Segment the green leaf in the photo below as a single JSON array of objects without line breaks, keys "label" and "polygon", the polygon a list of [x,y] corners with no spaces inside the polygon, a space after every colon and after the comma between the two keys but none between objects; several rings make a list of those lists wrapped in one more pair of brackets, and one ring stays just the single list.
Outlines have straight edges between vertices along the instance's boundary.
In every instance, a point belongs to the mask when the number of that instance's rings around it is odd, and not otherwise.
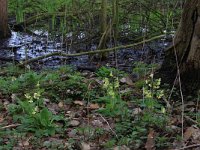
[{"label": "green leaf", "polygon": [[44,125],[42,126],[47,127],[51,124],[52,114],[47,108],[43,108],[41,112],[40,113],[40,121],[41,125]]}]

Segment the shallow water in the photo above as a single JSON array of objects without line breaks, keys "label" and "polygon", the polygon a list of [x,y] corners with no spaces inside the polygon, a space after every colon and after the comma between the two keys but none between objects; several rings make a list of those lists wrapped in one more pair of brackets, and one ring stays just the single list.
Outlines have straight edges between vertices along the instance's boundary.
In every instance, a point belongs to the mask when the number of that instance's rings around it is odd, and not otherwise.
[{"label": "shallow water", "polygon": [[[48,54],[54,52],[64,52],[69,54],[79,52],[78,49],[81,49],[85,51],[89,49],[91,50],[95,50],[97,46],[94,43],[89,46],[85,46],[84,44],[80,44],[78,48],[74,45],[69,46],[62,42],[63,41],[62,37],[57,36],[52,39],[48,34],[48,32],[36,30],[33,35],[25,34],[27,33],[22,33],[12,32],[12,37],[6,40],[1,41],[0,54],[0,58],[8,58],[18,60],[18,61],[28,59],[34,58],[39,56]],[[161,39],[149,43],[131,48],[123,49],[117,52],[117,58],[118,66],[125,70],[130,70],[130,66],[137,61],[143,61],[149,63],[161,63],[163,58],[163,52],[165,48],[169,46],[172,42],[169,42],[165,39]],[[84,56],[72,57],[65,58],[60,56],[55,56],[38,61],[38,65],[42,66],[42,68],[51,67],[49,68],[57,67],[61,65],[70,64],[76,66],[89,66],[94,63],[90,61],[88,56]],[[116,60],[113,53],[110,53],[109,58],[105,63],[110,66],[114,66]],[[78,36],[80,40],[81,38],[85,38],[85,34],[83,33]],[[73,33],[69,33],[67,38],[71,38],[72,34]],[[113,43],[110,44],[110,48]]]}]

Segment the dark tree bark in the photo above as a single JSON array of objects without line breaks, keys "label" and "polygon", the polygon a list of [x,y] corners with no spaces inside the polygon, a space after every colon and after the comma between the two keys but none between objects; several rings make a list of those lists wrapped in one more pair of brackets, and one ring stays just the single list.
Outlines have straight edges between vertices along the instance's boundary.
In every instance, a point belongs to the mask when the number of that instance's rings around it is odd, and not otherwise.
[{"label": "dark tree bark", "polygon": [[0,0],[0,38],[5,38],[10,36],[11,35],[8,25],[8,20],[7,5],[7,0]]},{"label": "dark tree bark", "polygon": [[[160,71],[163,72],[168,72],[168,75],[173,76],[174,79],[177,75],[178,68],[180,72],[180,76],[184,85],[192,87],[200,87],[200,55],[200,0],[187,0],[184,6],[180,23],[173,42],[173,46],[169,48],[166,52],[164,61]],[[179,67],[177,67],[177,63],[178,65]]]}]

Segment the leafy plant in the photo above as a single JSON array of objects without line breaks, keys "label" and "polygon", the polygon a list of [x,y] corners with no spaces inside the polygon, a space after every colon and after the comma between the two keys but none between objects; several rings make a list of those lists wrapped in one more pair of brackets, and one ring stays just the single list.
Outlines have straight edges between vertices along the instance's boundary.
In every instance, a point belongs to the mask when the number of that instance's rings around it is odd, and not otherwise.
[{"label": "leafy plant", "polygon": [[156,67],[157,69],[157,64],[147,64],[143,62],[142,62],[138,61],[140,62],[135,62],[134,65],[133,72],[137,74],[137,75],[140,77],[138,78],[143,77],[152,72],[153,69],[154,71]]},{"label": "leafy plant", "polygon": [[115,146],[116,142],[116,140],[114,139],[112,139],[108,141],[103,145],[105,148],[113,148]]},{"label": "leafy plant", "polygon": [[118,143],[120,145],[134,145],[134,149],[138,148],[142,145],[145,138],[146,138],[145,136],[147,133],[147,129],[145,125],[140,119],[139,121],[140,116],[138,119],[139,120],[132,121],[129,119],[123,120],[125,121],[117,122],[116,125],[115,130],[119,140]]},{"label": "leafy plant", "polygon": [[163,148],[161,149],[169,147],[170,145],[169,139],[168,138],[164,136],[160,136],[159,138],[159,135],[156,139],[156,147],[159,148]]},{"label": "leafy plant", "polygon": [[[128,110],[126,104],[121,98],[121,97],[118,92],[119,84],[118,78],[116,78],[112,81],[109,81],[109,78],[106,78],[103,80],[104,82],[102,89],[105,90],[105,96],[101,97],[98,98],[98,102],[104,102],[106,104],[104,108],[98,111],[100,112],[106,114],[104,115],[113,116],[121,116],[119,117],[126,116],[128,114]],[[111,72],[110,76],[113,77],[112,72]]]},{"label": "leafy plant", "polygon": [[26,95],[25,93],[25,99],[23,100],[18,99],[17,104],[11,104],[9,107],[10,112],[13,116],[13,119],[16,121],[20,122],[22,125],[18,127],[19,130],[24,131],[30,131],[34,132],[38,135],[51,135],[55,134],[57,126],[54,123],[54,121],[62,120],[62,117],[53,115],[44,105],[44,102],[42,97],[41,97],[43,89],[42,91],[40,88],[38,83],[38,85],[37,92],[32,94],[27,93]]}]

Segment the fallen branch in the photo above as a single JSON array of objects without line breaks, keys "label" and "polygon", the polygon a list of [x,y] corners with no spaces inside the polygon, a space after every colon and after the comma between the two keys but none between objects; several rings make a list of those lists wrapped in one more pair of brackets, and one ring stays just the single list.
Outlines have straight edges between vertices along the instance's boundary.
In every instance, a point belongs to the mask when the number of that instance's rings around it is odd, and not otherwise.
[{"label": "fallen branch", "polygon": [[[72,57],[73,57],[85,55],[88,55],[102,53],[107,52],[118,51],[119,49],[128,48],[139,45],[145,43],[150,42],[157,39],[161,38],[165,36],[165,34],[161,35],[155,36],[150,39],[148,39],[135,43],[127,45],[123,45],[119,46],[106,49],[91,51],[83,52],[72,54],[68,54],[61,52],[56,52],[48,54],[41,56],[28,60],[26,60],[17,65],[19,67],[23,67],[30,63],[32,63],[42,59],[48,58],[54,56]],[[2,71],[1,73],[0,71],[0,75],[2,75],[6,74],[7,71]]]},{"label": "fallen branch", "polygon": [[127,48],[139,45],[145,43],[158,39],[165,36],[166,35],[158,35],[160,36],[156,36],[150,39],[144,40],[140,42],[135,43],[127,45],[123,45],[119,46],[106,49],[91,51],[83,52],[72,54],[68,54],[61,52],[56,52],[48,54],[41,56],[28,60],[25,61],[18,65],[20,67],[21,67],[30,63],[46,58],[54,56],[72,57],[80,56],[85,55],[97,54],[99,53],[110,52],[124,48]]}]

